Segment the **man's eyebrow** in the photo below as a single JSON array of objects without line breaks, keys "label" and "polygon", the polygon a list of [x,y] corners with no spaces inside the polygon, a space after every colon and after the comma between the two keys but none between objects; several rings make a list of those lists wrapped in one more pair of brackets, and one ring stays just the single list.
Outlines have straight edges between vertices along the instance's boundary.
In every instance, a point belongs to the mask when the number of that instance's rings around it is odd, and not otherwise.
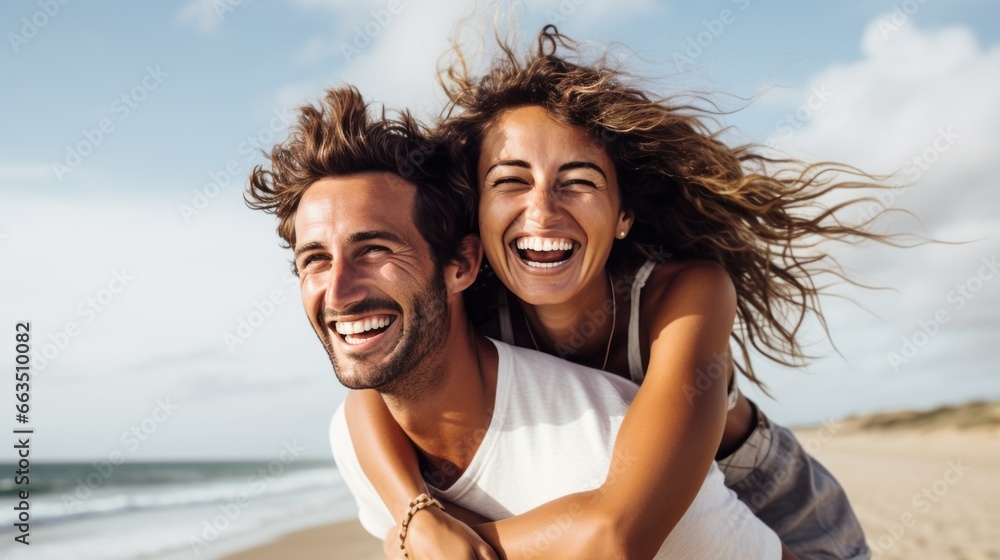
[{"label": "man's eyebrow", "polygon": [[495,168],[501,166],[510,166],[519,167],[527,169],[530,169],[531,167],[529,163],[523,160],[503,160],[496,163],[489,168],[487,170],[484,176],[488,175]]},{"label": "man's eyebrow", "polygon": [[603,176],[606,180],[607,178],[605,173],[601,167],[594,163],[585,161],[573,161],[562,165],[559,169],[560,172],[577,169],[587,168],[595,170]]},{"label": "man's eyebrow", "polygon": [[317,249],[321,249],[325,247],[321,242],[313,241],[297,247],[294,252],[294,255],[296,258],[305,252]]},{"label": "man's eyebrow", "polygon": [[[379,230],[366,231],[356,232],[349,235],[345,241],[349,244],[354,244],[372,240],[382,239],[402,245],[406,243],[401,237],[391,232]],[[317,241],[313,241],[300,246],[295,249],[294,254],[295,258],[306,252],[319,249],[324,249],[325,245],[321,242]]]},{"label": "man's eyebrow", "polygon": [[379,230],[373,230],[371,231],[366,231],[356,232],[348,235],[347,240],[348,244],[353,244],[366,241],[382,239],[402,245],[407,243],[402,238],[395,234],[387,231]]}]

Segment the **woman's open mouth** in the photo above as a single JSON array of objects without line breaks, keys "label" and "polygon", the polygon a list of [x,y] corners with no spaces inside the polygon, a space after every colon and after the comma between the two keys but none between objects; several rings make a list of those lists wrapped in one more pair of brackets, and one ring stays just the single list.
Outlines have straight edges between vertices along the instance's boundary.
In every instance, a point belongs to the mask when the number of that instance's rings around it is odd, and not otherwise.
[{"label": "woman's open mouth", "polygon": [[552,268],[563,264],[571,258],[577,248],[577,244],[572,240],[564,238],[522,237],[517,239],[512,243],[512,247],[526,265],[535,268]]}]

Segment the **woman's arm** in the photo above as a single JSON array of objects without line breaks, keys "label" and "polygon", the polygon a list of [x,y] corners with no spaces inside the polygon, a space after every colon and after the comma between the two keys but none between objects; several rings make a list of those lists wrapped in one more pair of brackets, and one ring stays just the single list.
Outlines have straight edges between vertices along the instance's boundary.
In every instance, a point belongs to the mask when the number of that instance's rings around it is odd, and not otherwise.
[{"label": "woman's arm", "polygon": [[565,496],[516,517],[473,527],[503,557],[511,559],[541,555],[547,558],[651,558],[692,503],[704,481],[717,450],[726,418],[726,363],[718,364],[721,356],[728,356],[728,343],[736,312],[736,291],[726,271],[718,265],[695,262],[672,274],[657,270],[646,289],[642,307],[644,331],[649,334],[650,354],[647,375],[622,423],[614,446],[611,469],[605,483],[595,490]]},{"label": "woman's arm", "polygon": [[[398,524],[408,510],[410,501],[418,495],[429,492],[420,472],[416,453],[406,435],[391,415],[380,394],[375,390],[349,391],[345,404],[345,415],[360,465]],[[421,511],[412,518],[408,528],[407,545],[412,560],[430,558],[465,558],[493,560],[497,557],[491,548],[466,525],[445,512],[433,507]],[[398,529],[393,529],[386,538],[384,550],[388,558],[395,559],[402,556],[399,546]],[[483,518],[465,517],[480,522]]]},{"label": "woman's arm", "polygon": [[352,440],[362,469],[397,522],[408,510],[410,501],[422,493],[429,493],[421,474],[416,454],[409,439],[391,415],[380,394],[374,390],[351,390],[345,402],[345,413]]}]

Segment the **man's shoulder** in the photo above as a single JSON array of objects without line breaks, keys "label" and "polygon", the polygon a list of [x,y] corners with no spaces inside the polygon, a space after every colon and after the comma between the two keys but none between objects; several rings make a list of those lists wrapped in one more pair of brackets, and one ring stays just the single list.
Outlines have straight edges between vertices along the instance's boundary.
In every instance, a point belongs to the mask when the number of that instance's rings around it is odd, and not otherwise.
[{"label": "man's shoulder", "polygon": [[359,510],[358,519],[367,532],[377,538],[383,538],[394,524],[394,520],[361,467],[349,432],[345,409],[345,402],[341,402],[332,416],[329,429],[330,446],[337,469],[342,479],[354,498]]},{"label": "man's shoulder", "polygon": [[335,410],[330,421],[328,435],[331,446],[335,459],[346,450],[353,451],[353,447],[350,440],[350,436],[346,419],[345,406],[345,401],[342,401]]}]

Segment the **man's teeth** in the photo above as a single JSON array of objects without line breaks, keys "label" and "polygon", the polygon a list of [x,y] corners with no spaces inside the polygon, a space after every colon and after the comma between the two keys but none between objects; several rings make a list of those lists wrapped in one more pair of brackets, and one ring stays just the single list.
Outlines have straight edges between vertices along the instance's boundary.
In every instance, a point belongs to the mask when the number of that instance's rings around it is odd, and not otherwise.
[{"label": "man's teeth", "polygon": [[388,326],[391,322],[390,316],[381,316],[379,317],[371,317],[356,321],[350,322],[336,322],[335,327],[337,332],[342,335],[348,335],[362,333],[370,330],[382,328]]},{"label": "man's teeth", "polygon": [[563,251],[573,249],[573,241],[566,239],[557,239],[534,237],[524,237],[516,240],[516,248],[520,250],[547,251]]}]

